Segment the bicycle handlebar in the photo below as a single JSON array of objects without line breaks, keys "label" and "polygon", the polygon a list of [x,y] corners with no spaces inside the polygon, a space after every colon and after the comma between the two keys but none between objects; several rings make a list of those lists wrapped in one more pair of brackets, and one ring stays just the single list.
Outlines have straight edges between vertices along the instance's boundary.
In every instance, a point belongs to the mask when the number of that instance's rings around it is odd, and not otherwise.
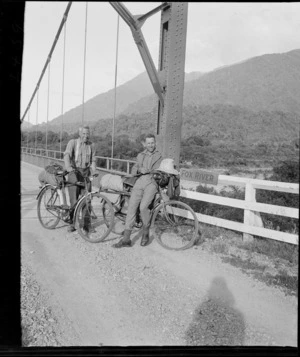
[{"label": "bicycle handlebar", "polygon": [[[94,178],[99,176],[99,173],[95,173],[91,175],[91,176],[83,178],[86,180],[84,181],[90,180],[88,181],[93,181]],[[77,180],[76,185],[80,186],[85,187],[85,182],[78,181]]]},{"label": "bicycle handlebar", "polygon": [[56,175],[61,176],[65,176],[69,173],[68,172],[67,170],[58,170],[56,174]]}]

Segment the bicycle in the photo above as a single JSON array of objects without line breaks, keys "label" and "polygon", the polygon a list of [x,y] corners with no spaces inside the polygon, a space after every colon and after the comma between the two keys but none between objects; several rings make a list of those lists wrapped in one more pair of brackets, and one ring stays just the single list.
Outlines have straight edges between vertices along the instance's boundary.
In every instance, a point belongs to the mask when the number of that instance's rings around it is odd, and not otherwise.
[{"label": "bicycle", "polygon": [[[99,192],[88,192],[88,184],[98,175],[97,173],[89,177],[84,178],[83,182],[70,183],[66,179],[68,171],[57,171],[57,177],[61,179],[59,183],[55,186],[50,184],[44,184],[41,188],[37,196],[38,203],[37,208],[38,218],[42,226],[47,229],[55,229],[61,220],[67,223],[71,223],[71,211],[74,211],[73,218],[74,224],[81,237],[91,243],[97,243],[103,241],[109,234],[112,231],[114,219],[114,210],[110,201],[103,195]],[[66,188],[72,186],[85,187],[84,195],[80,195],[73,208],[67,204],[66,195]],[[109,225],[104,221],[103,212],[105,213],[105,219],[109,218]],[[102,209],[105,203],[105,210]]]},{"label": "bicycle", "polygon": [[[169,200],[162,188],[158,184],[158,191],[155,197],[149,207],[151,218],[150,228],[154,229],[154,236],[160,245],[169,250],[183,250],[192,247],[197,239],[199,226],[197,216],[191,207],[185,203],[177,200]],[[115,213],[114,217],[117,218],[114,223],[112,230],[113,233],[120,235],[123,233],[129,199],[132,191],[133,185],[127,184],[123,181],[124,191],[116,191],[107,189],[102,191],[104,192],[118,195],[117,201],[111,203],[114,208]],[[139,208],[136,215],[136,219],[133,230],[137,231],[141,229],[143,225],[140,215]],[[106,208],[106,202],[103,206],[103,216],[107,225],[110,226],[110,218],[105,215]]]}]

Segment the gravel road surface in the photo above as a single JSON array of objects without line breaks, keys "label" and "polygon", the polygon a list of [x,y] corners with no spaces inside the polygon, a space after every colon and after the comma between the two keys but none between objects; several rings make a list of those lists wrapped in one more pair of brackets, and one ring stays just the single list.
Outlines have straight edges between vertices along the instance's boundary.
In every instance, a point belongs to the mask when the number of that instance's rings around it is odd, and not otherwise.
[{"label": "gravel road surface", "polygon": [[133,235],[134,247],[113,250],[112,245],[119,238],[111,234],[104,243],[93,244],[86,242],[76,233],[68,233],[66,224],[60,224],[57,229],[49,230],[42,228],[37,219],[35,194],[38,188],[37,174],[41,169],[29,164],[22,163],[21,182],[22,191],[21,252],[21,306],[23,337],[23,344],[27,346],[107,346],[150,345],[190,345],[297,346],[297,297],[287,295],[278,288],[267,286],[263,283],[248,276],[237,268],[222,262],[220,258],[203,250],[200,246],[181,252],[167,251],[154,241],[148,247],[140,247],[140,235]]}]

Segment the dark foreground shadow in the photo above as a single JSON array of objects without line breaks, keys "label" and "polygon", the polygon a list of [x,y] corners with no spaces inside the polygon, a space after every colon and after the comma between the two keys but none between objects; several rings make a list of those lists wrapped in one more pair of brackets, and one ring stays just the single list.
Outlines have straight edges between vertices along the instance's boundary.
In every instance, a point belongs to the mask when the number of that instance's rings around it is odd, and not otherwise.
[{"label": "dark foreground shadow", "polygon": [[234,308],[235,299],[227,286],[225,278],[217,277],[212,282],[207,295],[203,302],[197,309],[193,320],[187,330],[185,336],[187,345],[198,346],[210,345],[217,346],[240,346],[244,344],[245,330],[245,325],[243,316],[241,312]]}]

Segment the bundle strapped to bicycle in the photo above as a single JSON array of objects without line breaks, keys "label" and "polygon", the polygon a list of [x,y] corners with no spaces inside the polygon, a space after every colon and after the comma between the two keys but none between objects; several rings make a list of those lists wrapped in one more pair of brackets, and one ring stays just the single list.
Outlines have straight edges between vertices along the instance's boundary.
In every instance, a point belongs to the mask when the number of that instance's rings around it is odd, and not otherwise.
[{"label": "bundle strapped to bicycle", "polygon": [[64,171],[62,166],[54,162],[50,162],[50,164],[45,167],[43,171],[42,170],[38,176],[39,181],[42,185],[46,184],[50,184],[54,186],[59,185],[61,184],[64,179],[64,175],[62,175],[66,172]]},{"label": "bundle strapped to bicycle", "polygon": [[139,176],[135,176],[127,175],[122,177],[118,175],[112,174],[106,174],[101,178],[100,185],[100,190],[102,191],[114,193],[117,192],[127,194],[134,185]]}]

